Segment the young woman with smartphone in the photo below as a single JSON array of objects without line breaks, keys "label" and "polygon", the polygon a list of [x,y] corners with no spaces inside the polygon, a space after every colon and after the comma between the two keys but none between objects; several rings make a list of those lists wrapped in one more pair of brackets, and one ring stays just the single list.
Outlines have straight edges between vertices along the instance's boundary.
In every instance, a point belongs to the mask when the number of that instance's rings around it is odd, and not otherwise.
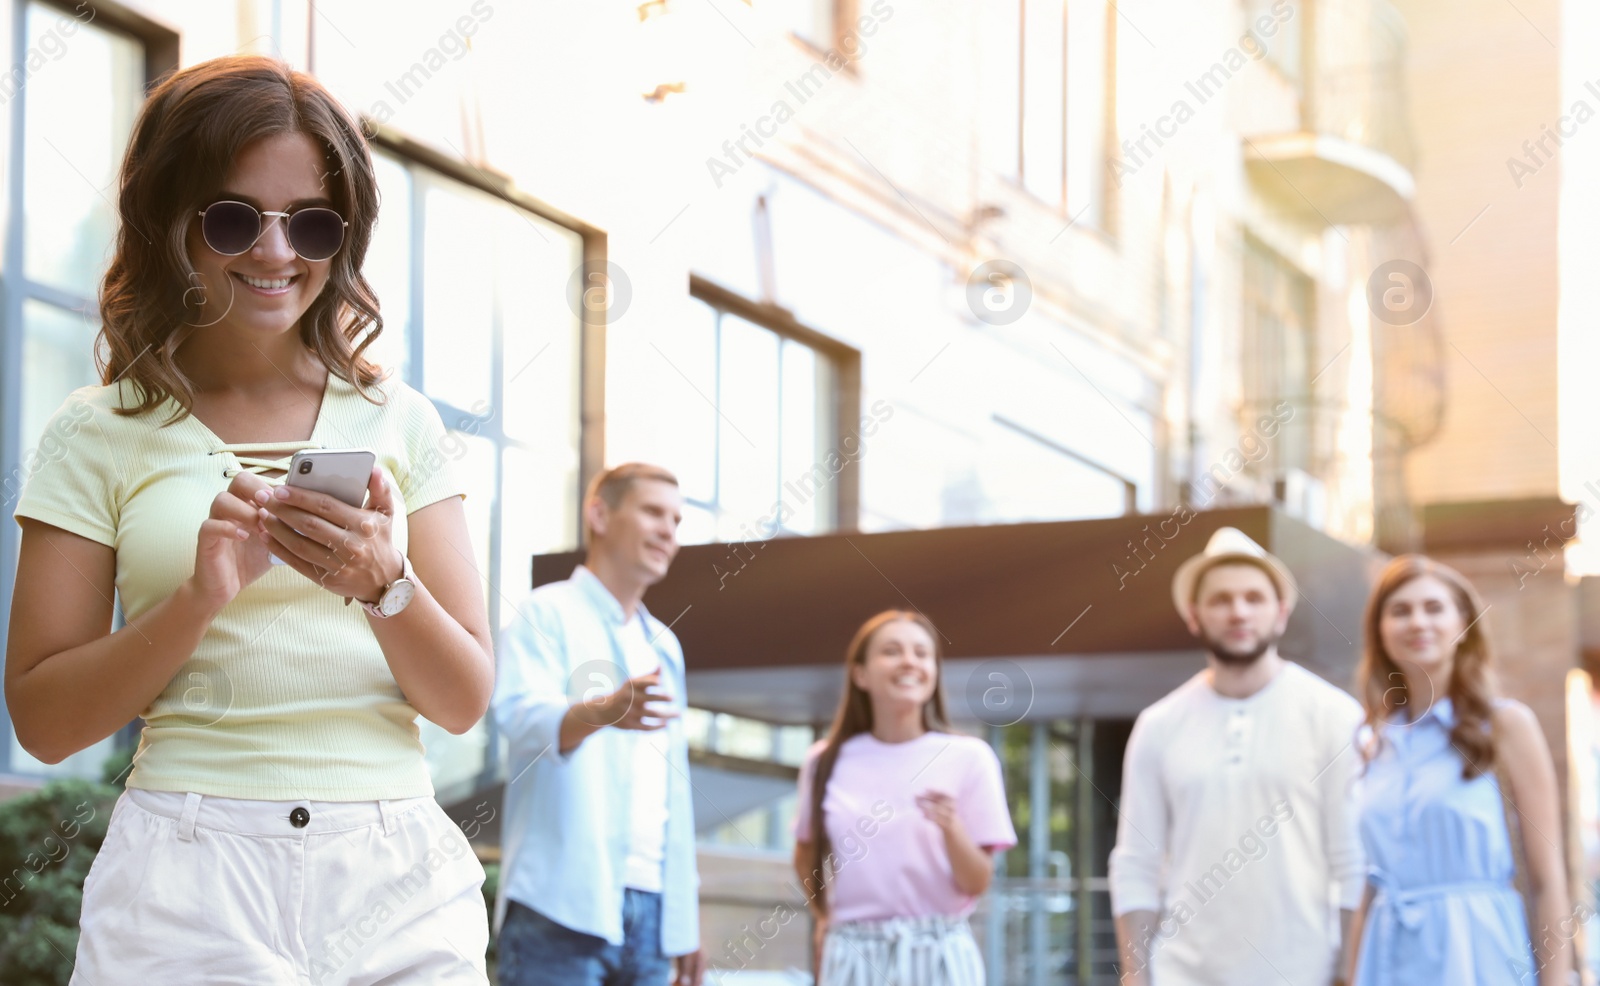
[{"label": "young woman with smartphone", "polygon": [[1485,607],[1468,581],[1452,568],[1418,554],[1394,558],[1378,576],[1364,619],[1364,653],[1357,675],[1367,718],[1357,744],[1366,762],[1360,807],[1360,829],[1370,874],[1368,887],[1353,924],[1353,968],[1346,977],[1357,986],[1488,986],[1507,982],[1566,986],[1572,967],[1571,942],[1582,921],[1569,910],[1556,773],[1539,721],[1524,704],[1496,696]]},{"label": "young woman with smartphone", "polygon": [[983,986],[986,973],[966,919],[993,876],[993,854],[1016,844],[997,755],[982,739],[950,732],[945,715],[937,628],[921,613],[892,610],[874,616],[858,630],[847,650],[845,691],[828,735],[811,749],[800,776],[794,866],[814,917],[819,986]]},{"label": "young woman with smartphone", "polygon": [[[15,513],[23,531],[6,666],[6,700],[21,745],[52,764],[143,718],[140,744],[104,844],[86,880],[74,982],[482,983],[487,930],[481,868],[433,798],[416,716],[461,734],[484,714],[493,685],[492,644],[456,479],[437,450],[447,433],[432,403],[362,357],[381,326],[377,301],[361,272],[378,206],[373,166],[357,122],[312,78],[272,59],[228,56],[184,69],[157,85],[137,120],[121,170],[116,250],[101,287],[102,385],[75,390],[46,429],[67,439],[32,472]],[[361,507],[281,481],[292,452],[334,446],[376,453]],[[111,633],[115,592],[127,625]]]}]

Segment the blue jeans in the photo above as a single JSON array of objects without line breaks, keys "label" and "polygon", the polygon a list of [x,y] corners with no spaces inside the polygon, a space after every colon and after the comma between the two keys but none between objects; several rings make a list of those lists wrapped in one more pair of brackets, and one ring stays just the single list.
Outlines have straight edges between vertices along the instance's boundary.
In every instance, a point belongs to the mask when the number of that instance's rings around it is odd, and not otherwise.
[{"label": "blue jeans", "polygon": [[498,980],[501,986],[667,986],[672,977],[672,960],[661,951],[661,894],[626,888],[623,909],[624,944],[614,947],[602,938],[570,929],[513,900],[507,900],[507,909],[498,941]]}]

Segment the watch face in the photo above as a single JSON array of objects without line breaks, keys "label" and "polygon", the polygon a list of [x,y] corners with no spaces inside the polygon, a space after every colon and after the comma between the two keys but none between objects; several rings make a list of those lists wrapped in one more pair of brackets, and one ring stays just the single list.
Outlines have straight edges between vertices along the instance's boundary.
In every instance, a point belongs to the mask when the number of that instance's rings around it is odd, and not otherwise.
[{"label": "watch face", "polygon": [[400,580],[395,583],[380,601],[379,607],[386,616],[392,616],[400,612],[409,604],[415,593],[414,585],[408,580]]}]

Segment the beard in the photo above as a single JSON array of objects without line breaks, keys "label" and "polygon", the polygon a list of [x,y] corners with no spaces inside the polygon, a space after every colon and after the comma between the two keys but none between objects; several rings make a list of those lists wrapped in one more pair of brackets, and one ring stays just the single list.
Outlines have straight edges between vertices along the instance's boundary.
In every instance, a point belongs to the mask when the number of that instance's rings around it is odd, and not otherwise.
[{"label": "beard", "polygon": [[1259,660],[1281,639],[1281,635],[1275,635],[1269,632],[1258,638],[1254,646],[1244,650],[1230,649],[1222,640],[1212,637],[1203,628],[1196,634],[1206,650],[1224,664],[1239,667],[1249,666]]}]

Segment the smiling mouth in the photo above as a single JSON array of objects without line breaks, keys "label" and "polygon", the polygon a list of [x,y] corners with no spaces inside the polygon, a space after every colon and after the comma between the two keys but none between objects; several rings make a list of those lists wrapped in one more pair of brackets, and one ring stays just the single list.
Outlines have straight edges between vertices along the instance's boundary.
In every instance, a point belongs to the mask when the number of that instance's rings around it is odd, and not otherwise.
[{"label": "smiling mouth", "polygon": [[300,275],[296,275],[284,278],[257,278],[237,272],[233,272],[233,276],[249,287],[257,291],[269,293],[281,293],[285,291],[298,280]]}]

